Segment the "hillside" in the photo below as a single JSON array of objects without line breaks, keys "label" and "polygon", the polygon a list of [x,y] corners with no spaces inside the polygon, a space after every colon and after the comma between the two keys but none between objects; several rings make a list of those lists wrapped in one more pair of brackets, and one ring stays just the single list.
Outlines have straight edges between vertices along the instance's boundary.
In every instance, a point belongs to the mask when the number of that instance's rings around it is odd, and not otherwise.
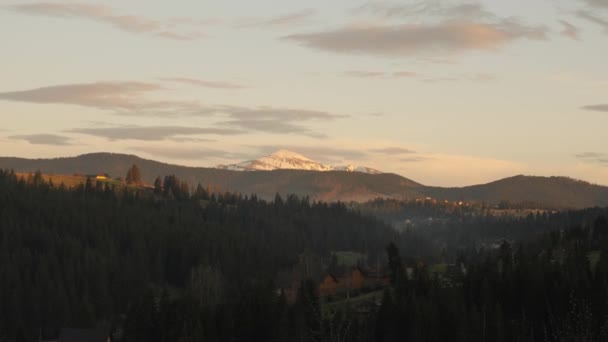
[{"label": "hillside", "polygon": [[539,177],[517,176],[485,184],[458,188],[446,188],[426,186],[395,174],[373,174],[339,171],[321,172],[298,170],[280,170],[249,172],[233,171],[214,168],[201,168],[172,165],[145,159],[132,155],[104,153],[92,153],[76,157],[49,159],[0,158],[0,169],[13,169],[17,172],[33,172],[39,169],[45,173],[72,175],[76,173],[81,174],[93,174],[104,172],[114,177],[124,177],[129,167],[135,163],[140,169],[144,183],[153,184],[155,177],[173,174],[192,185],[200,183],[217,191],[235,191],[245,194],[254,193],[263,198],[272,198],[276,193],[308,196],[314,199],[328,201],[364,201],[379,197],[406,199],[429,197],[441,199],[483,202],[494,204],[504,201],[516,203],[527,202],[550,208],[581,208],[595,206],[608,206],[608,187],[595,185],[562,177]]}]

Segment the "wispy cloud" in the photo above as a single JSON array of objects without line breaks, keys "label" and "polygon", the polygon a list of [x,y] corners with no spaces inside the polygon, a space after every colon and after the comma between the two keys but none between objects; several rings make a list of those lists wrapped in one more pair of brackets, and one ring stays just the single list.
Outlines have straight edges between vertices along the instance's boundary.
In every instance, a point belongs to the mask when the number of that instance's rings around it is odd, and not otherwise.
[{"label": "wispy cloud", "polygon": [[608,104],[600,104],[596,105],[589,105],[582,107],[583,109],[591,111],[606,112],[608,112]]},{"label": "wispy cloud", "polygon": [[250,158],[250,156],[245,153],[214,149],[206,148],[190,148],[161,146],[133,146],[128,148],[133,151],[142,152],[157,157],[162,157],[177,160],[199,160],[216,159],[216,158],[237,160]]},{"label": "wispy cloud", "polygon": [[604,29],[605,32],[608,33],[608,18],[603,17],[596,13],[589,10],[581,10],[576,13],[579,17],[588,21]]},{"label": "wispy cloud", "polygon": [[40,145],[50,145],[61,146],[72,145],[72,140],[68,137],[59,135],[51,134],[32,134],[28,135],[15,135],[7,137],[13,140],[22,140],[26,141],[31,144]]},{"label": "wispy cloud", "polygon": [[415,163],[422,162],[432,159],[428,157],[417,156],[413,156],[411,157],[400,158],[399,161],[403,163]]},{"label": "wispy cloud", "polygon": [[347,77],[362,78],[412,78],[420,75],[416,73],[408,71],[388,72],[373,71],[355,70],[349,70],[342,73],[342,75]]},{"label": "wispy cloud", "polygon": [[241,20],[241,23],[237,24],[236,27],[243,28],[258,27],[262,28],[267,27],[274,27],[294,25],[309,22],[311,18],[317,14],[317,11],[313,9],[303,9],[295,12],[287,13],[272,17],[259,19],[260,18],[249,18]]},{"label": "wispy cloud", "polygon": [[412,154],[416,153],[416,152],[410,149],[399,147],[384,147],[386,148],[382,148],[370,149],[369,152],[373,153],[389,155],[397,155]]},{"label": "wispy cloud", "polygon": [[374,78],[383,77],[387,75],[385,72],[368,71],[356,70],[351,70],[341,73],[345,76],[349,77],[366,78]]},{"label": "wispy cloud", "polygon": [[483,73],[477,74],[465,74],[453,76],[439,77],[431,77],[425,78],[420,81],[428,83],[447,82],[458,82],[462,81],[479,82],[491,82],[499,80],[499,77],[495,75]]},{"label": "wispy cloud", "polygon": [[608,9],[608,1],[604,0],[584,0],[587,4],[593,7]]},{"label": "wispy cloud", "polygon": [[480,3],[466,3],[454,4],[443,1],[431,0],[425,0],[425,1],[405,3],[398,3],[370,1],[352,11],[357,14],[371,14],[387,18],[403,18],[418,17],[422,15],[454,19],[467,19],[494,18],[495,16],[484,8]]},{"label": "wispy cloud", "polygon": [[559,21],[563,27],[563,30],[559,33],[563,36],[574,40],[579,40],[580,38],[580,30],[579,28],[564,20],[559,20]]},{"label": "wispy cloud", "polygon": [[341,162],[345,159],[355,160],[367,158],[368,154],[363,150],[357,149],[339,148],[327,146],[317,146],[295,145],[289,144],[285,145],[279,144],[275,145],[248,146],[254,149],[258,150],[261,155],[266,155],[281,149],[286,149],[303,155],[314,160],[319,160],[325,162]]},{"label": "wispy cloud", "polygon": [[543,40],[547,39],[545,28],[541,27],[527,26],[512,20],[505,19],[495,23],[479,23],[471,21],[445,21],[433,24],[426,24],[414,25],[408,24],[353,26],[310,33],[303,33],[290,35],[282,38],[312,48],[336,53],[368,55],[391,57],[409,56],[432,53],[458,53],[473,50],[496,50],[511,42],[524,39],[531,40]]},{"label": "wispy cloud", "polygon": [[160,78],[161,81],[169,82],[173,82],[192,85],[208,88],[226,89],[233,90],[246,88],[245,86],[238,84],[227,82],[215,81],[211,81],[199,79],[192,78],[176,77],[170,78]]},{"label": "wispy cloud", "polygon": [[215,108],[209,109],[221,114],[227,115],[230,119],[219,123],[221,126],[233,127],[247,130],[279,134],[299,134],[315,138],[325,138],[325,135],[311,130],[302,124],[306,122],[317,121],[330,121],[345,118],[348,116],[333,114],[328,112],[311,110],[288,108],[264,107],[253,107],[220,106]]},{"label": "wispy cloud", "polygon": [[591,152],[582,152],[584,153],[575,154],[574,157],[586,163],[588,163],[599,164],[608,166],[608,154],[603,153]]},{"label": "wispy cloud", "polygon": [[161,85],[154,83],[124,81],[122,82],[103,82],[57,85],[25,90],[0,93],[0,100],[45,104],[59,104],[76,105],[110,111],[123,115],[175,116],[179,113],[192,112],[197,108],[196,102],[172,101],[152,101],[145,98],[145,94],[165,89]]},{"label": "wispy cloud", "polygon": [[[217,121],[214,125],[219,129],[245,130],[249,132],[263,132],[277,134],[296,134],[323,139],[324,134],[309,129],[305,124],[315,122],[324,122],[347,118],[348,116],[316,110],[265,106],[251,107],[228,106],[222,105],[207,105],[192,101],[168,101],[148,100],[144,94],[164,89],[161,85],[152,83],[130,82],[98,82],[96,83],[59,85],[26,90],[0,93],[0,100],[14,101],[47,104],[63,104],[76,105],[109,111],[124,116],[156,116],[169,118],[173,117],[196,116],[213,118]],[[104,132],[105,128],[100,131]]]},{"label": "wispy cloud", "polygon": [[110,7],[105,5],[98,5],[76,2],[67,2],[36,2],[32,3],[8,5],[7,8],[26,14],[46,16],[62,18],[74,18],[90,20],[109,25],[121,30],[132,33],[147,34],[159,36],[165,38],[177,40],[193,40],[205,37],[205,34],[197,31],[193,32],[185,32],[183,29],[175,28],[181,21],[172,20],[167,22],[133,14],[121,13]]},{"label": "wispy cloud", "polygon": [[163,140],[182,136],[201,135],[234,135],[246,133],[244,131],[236,129],[209,127],[163,126],[114,126],[110,127],[92,127],[74,128],[65,131],[69,133],[76,133],[105,138],[112,141],[121,140],[131,140],[154,141]]}]

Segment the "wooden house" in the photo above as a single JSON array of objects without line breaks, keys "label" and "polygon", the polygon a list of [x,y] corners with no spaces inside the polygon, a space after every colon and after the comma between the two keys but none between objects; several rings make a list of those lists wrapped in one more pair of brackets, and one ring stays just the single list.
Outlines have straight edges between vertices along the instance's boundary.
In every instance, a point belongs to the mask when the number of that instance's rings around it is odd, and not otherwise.
[{"label": "wooden house", "polygon": [[338,278],[331,274],[327,274],[319,286],[319,294],[322,296],[327,296],[334,295],[340,290],[344,288],[344,283]]}]

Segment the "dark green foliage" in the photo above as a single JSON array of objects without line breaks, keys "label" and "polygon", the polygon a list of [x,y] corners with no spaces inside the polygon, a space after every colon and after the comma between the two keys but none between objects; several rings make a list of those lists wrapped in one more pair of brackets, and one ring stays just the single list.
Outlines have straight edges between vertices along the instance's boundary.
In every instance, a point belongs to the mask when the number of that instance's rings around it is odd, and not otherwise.
[{"label": "dark green foliage", "polygon": [[[376,334],[377,341],[556,341],[605,341],[608,336],[608,285],[606,281],[608,265],[608,238],[589,239],[594,233],[595,223],[589,228],[574,227],[558,235],[548,234],[527,244],[515,247],[505,242],[497,249],[485,251],[472,251],[463,259],[470,260],[463,264],[467,272],[447,283],[429,276],[424,265],[415,266],[411,277],[401,279],[392,289],[385,292],[377,317]],[[591,251],[603,250],[594,271],[589,262]],[[604,215],[594,221],[602,225]],[[388,252],[395,254],[394,249],[389,247]]]},{"label": "dark green foliage", "polygon": [[63,174],[73,174],[76,170],[85,174],[95,174],[102,171],[114,175],[125,175],[134,163],[140,168],[143,181],[152,185],[155,176],[173,174],[192,185],[200,183],[211,186],[216,190],[238,192],[246,194],[255,193],[261,198],[271,200],[276,193],[287,194],[295,194],[332,201],[347,201],[364,198],[370,194],[379,194],[383,197],[406,199],[417,199],[431,197],[441,200],[474,202],[496,205],[502,202],[510,207],[533,203],[535,207],[557,209],[571,208],[576,209],[597,206],[608,206],[608,187],[596,185],[563,177],[541,177],[515,176],[487,184],[457,188],[443,188],[427,186],[395,174],[365,174],[357,172],[315,172],[296,170],[276,170],[268,172],[238,172],[208,168],[199,168],[171,165],[144,159],[131,155],[104,153],[93,153],[72,158],[42,159],[31,160],[18,158],[0,158],[0,168],[14,169],[20,172],[33,172],[39,169],[46,173]]},{"label": "dark green foliage", "polygon": [[125,180],[127,184],[135,184],[137,185],[142,183],[142,179],[140,170],[137,165],[136,166],[135,164],[131,166],[127,172]]},{"label": "dark green foliage", "polygon": [[0,172],[0,332],[12,340],[19,336],[27,341],[34,341],[42,330],[57,330],[64,327],[87,328],[98,326],[121,328],[124,322],[124,338],[131,341],[152,340],[166,333],[166,341],[197,340],[203,335],[209,340],[229,340],[228,336],[255,336],[259,340],[268,341],[271,322],[266,317],[290,310],[277,304],[277,293],[272,281],[279,271],[292,269],[298,262],[299,255],[306,250],[328,258],[333,250],[350,250],[379,256],[388,241],[398,241],[403,248],[405,241],[387,225],[348,210],[343,204],[314,203],[291,196],[273,203],[229,193],[211,195],[200,186],[191,197],[187,184],[173,176],[166,177],[163,186],[164,196],[142,188],[125,188],[117,192],[107,187],[94,187],[92,183],[70,191],[62,187],[51,187],[41,180],[19,181],[12,172]]},{"label": "dark green foliage", "polygon": [[[19,181],[13,172],[0,172],[0,341],[37,341],[43,333],[52,335],[64,327],[83,328],[104,327],[112,329],[116,341],[172,342],[177,341],[603,341],[608,340],[608,209],[593,209],[511,219],[467,216],[431,230],[454,238],[468,227],[484,238],[487,229],[524,231],[533,228],[534,236],[523,243],[503,242],[498,246],[461,242],[464,247],[441,258],[453,263],[443,275],[433,271],[431,244],[410,230],[400,234],[378,220],[360,215],[342,204],[312,203],[306,198],[276,196],[272,203],[232,193],[214,193],[198,185],[192,194],[187,184],[174,176],[159,178],[154,190],[130,187],[117,191],[107,186],[84,185],[72,191],[45,183],[39,176]],[[307,278],[301,283],[294,304],[288,303],[285,293],[276,289],[275,275],[320,255],[333,269],[331,251],[365,252],[369,260],[381,261],[393,274],[393,286],[384,289],[381,302],[373,300],[358,306],[346,300],[337,305],[317,296],[318,282]],[[450,226],[458,232],[450,235]]]}]

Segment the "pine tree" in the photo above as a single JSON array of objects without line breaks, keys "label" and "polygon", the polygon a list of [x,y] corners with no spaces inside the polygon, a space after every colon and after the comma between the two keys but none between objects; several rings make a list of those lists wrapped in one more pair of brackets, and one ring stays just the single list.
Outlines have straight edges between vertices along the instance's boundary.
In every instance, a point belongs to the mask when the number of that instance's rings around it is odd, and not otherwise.
[{"label": "pine tree", "polygon": [[127,184],[132,185],[130,184],[139,185],[142,183],[141,177],[141,174],[139,168],[134,164],[127,172],[126,179],[125,179]]}]

